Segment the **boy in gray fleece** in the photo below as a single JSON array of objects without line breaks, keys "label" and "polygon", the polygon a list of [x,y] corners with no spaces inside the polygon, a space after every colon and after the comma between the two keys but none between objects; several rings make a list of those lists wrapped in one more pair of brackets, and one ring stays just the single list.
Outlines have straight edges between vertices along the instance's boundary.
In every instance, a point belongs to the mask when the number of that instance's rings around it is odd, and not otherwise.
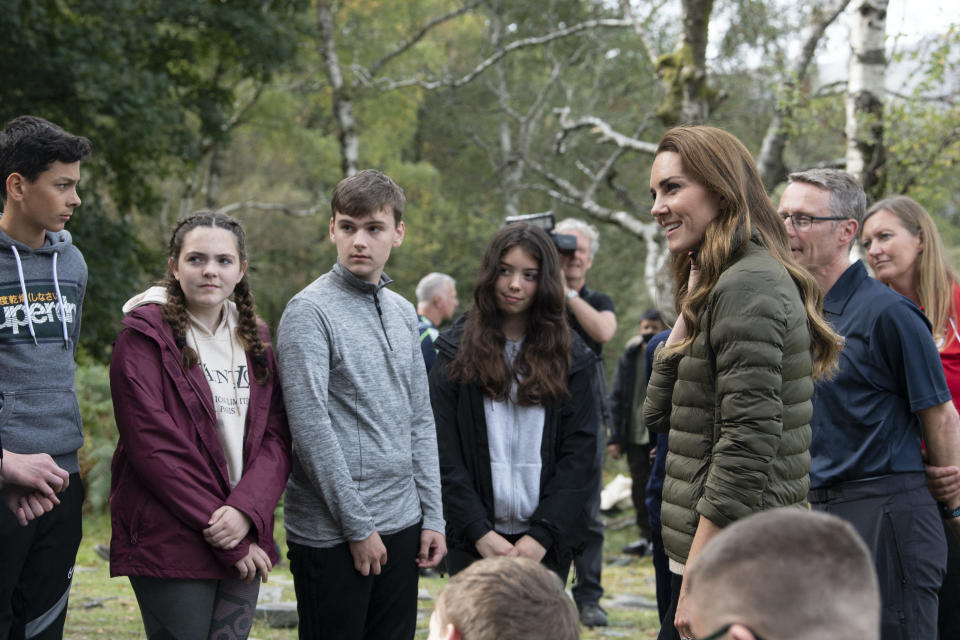
[{"label": "boy in gray fleece", "polygon": [[[90,153],[89,140],[70,134],[42,118],[22,116],[10,121],[0,133],[0,195],[5,203],[0,223],[0,440],[8,461],[0,464],[0,496],[7,507],[0,507],[0,638],[61,638],[74,562],[81,538],[81,513],[84,491],[80,478],[77,452],[84,440],[74,384],[74,358],[80,327],[80,314],[87,281],[87,266],[64,226],[81,202],[76,192],[80,177],[80,161]],[[37,493],[36,482],[4,465],[12,464],[14,455],[41,477],[48,488]]]},{"label": "boy in gray fleece", "polygon": [[382,271],[392,248],[401,245],[405,230],[401,217],[405,202],[403,191],[385,174],[368,169],[341,181],[333,192],[330,236],[337,248],[338,260],[331,270],[306,287],[287,304],[278,329],[277,349],[279,370],[294,447],[293,470],[287,485],[284,509],[290,560],[298,603],[299,638],[376,639],[411,639],[415,632],[419,568],[434,567],[446,553],[436,437],[426,375],[418,339],[418,320],[413,304],[385,288],[391,281]]}]

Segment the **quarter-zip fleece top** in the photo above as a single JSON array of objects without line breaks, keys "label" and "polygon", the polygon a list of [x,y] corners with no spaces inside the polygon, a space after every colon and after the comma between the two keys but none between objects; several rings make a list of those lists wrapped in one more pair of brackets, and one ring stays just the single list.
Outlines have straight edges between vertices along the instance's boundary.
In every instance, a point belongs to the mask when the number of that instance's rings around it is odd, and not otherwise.
[{"label": "quarter-zip fleece top", "polygon": [[287,304],[278,329],[278,355],[281,381],[294,447],[293,472],[288,482],[284,508],[289,541],[320,548],[367,538],[374,530],[387,535],[414,525],[423,519],[422,528],[444,532],[436,437],[423,358],[418,339],[418,319],[412,303],[385,288],[392,281],[383,274],[378,284],[362,281],[339,263],[304,289]]},{"label": "quarter-zip fleece top", "polygon": [[81,310],[87,279],[87,267],[81,253],[72,243],[70,233],[64,230],[57,232],[47,231],[44,244],[36,250],[0,231],[0,385],[0,439],[7,450],[23,454],[49,453],[61,468],[73,474],[79,470],[77,452],[83,443],[82,423],[74,387],[74,355],[79,335]]}]

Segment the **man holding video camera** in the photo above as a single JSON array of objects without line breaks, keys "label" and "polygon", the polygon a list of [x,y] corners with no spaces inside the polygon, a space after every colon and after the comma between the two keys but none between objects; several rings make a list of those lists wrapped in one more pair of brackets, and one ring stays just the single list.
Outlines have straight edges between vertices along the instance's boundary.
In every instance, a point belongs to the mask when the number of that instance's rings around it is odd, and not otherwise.
[{"label": "man holding video camera", "polygon": [[[610,295],[589,289],[585,283],[585,277],[591,267],[598,248],[599,233],[595,226],[578,219],[568,218],[559,222],[553,230],[555,234],[561,234],[576,238],[576,249],[572,251],[561,251],[560,255],[565,277],[568,319],[572,327],[598,356],[602,356],[602,345],[612,339],[617,327],[614,303]],[[587,627],[607,626],[606,614],[598,604],[603,592],[601,584],[603,525],[599,517],[602,460],[606,439],[598,438],[598,475],[595,482],[596,490],[588,505],[590,519],[585,548],[574,560],[578,580],[572,591],[579,611],[581,623]],[[600,404],[603,408],[603,424],[610,424],[601,359],[599,360],[601,388]]]}]

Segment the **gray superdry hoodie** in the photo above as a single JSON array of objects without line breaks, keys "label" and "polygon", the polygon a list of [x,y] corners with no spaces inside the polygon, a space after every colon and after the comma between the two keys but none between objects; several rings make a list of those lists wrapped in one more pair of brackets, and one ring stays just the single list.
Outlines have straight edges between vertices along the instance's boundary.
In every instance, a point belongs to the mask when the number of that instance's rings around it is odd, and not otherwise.
[{"label": "gray superdry hoodie", "polygon": [[330,547],[348,540],[363,540],[375,530],[382,534],[392,534],[423,520],[422,528],[444,533],[435,425],[418,333],[418,318],[411,303],[384,287],[392,281],[383,275],[379,284],[364,282],[339,264],[309,285],[287,304],[277,332],[277,357],[287,415],[294,445],[293,470],[288,481],[284,505],[287,540],[313,547]]},{"label": "gray superdry hoodie", "polygon": [[81,252],[72,244],[69,232],[47,232],[44,245],[35,250],[0,231],[0,379],[0,438],[5,449],[19,453],[49,453],[62,468],[71,473],[79,471],[77,453],[83,442],[82,424],[74,386],[74,355],[79,335],[81,308],[87,281],[87,268]]}]

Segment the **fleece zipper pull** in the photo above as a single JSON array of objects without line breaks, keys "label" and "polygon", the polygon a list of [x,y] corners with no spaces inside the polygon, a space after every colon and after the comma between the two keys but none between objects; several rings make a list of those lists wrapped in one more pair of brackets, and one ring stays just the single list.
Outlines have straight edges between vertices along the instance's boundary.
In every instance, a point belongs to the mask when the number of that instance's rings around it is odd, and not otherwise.
[{"label": "fleece zipper pull", "polygon": [[392,346],[383,321],[383,317],[382,310],[379,299],[377,291],[374,291],[373,294],[375,305],[378,315],[382,329],[388,344],[389,349],[392,351]]}]

